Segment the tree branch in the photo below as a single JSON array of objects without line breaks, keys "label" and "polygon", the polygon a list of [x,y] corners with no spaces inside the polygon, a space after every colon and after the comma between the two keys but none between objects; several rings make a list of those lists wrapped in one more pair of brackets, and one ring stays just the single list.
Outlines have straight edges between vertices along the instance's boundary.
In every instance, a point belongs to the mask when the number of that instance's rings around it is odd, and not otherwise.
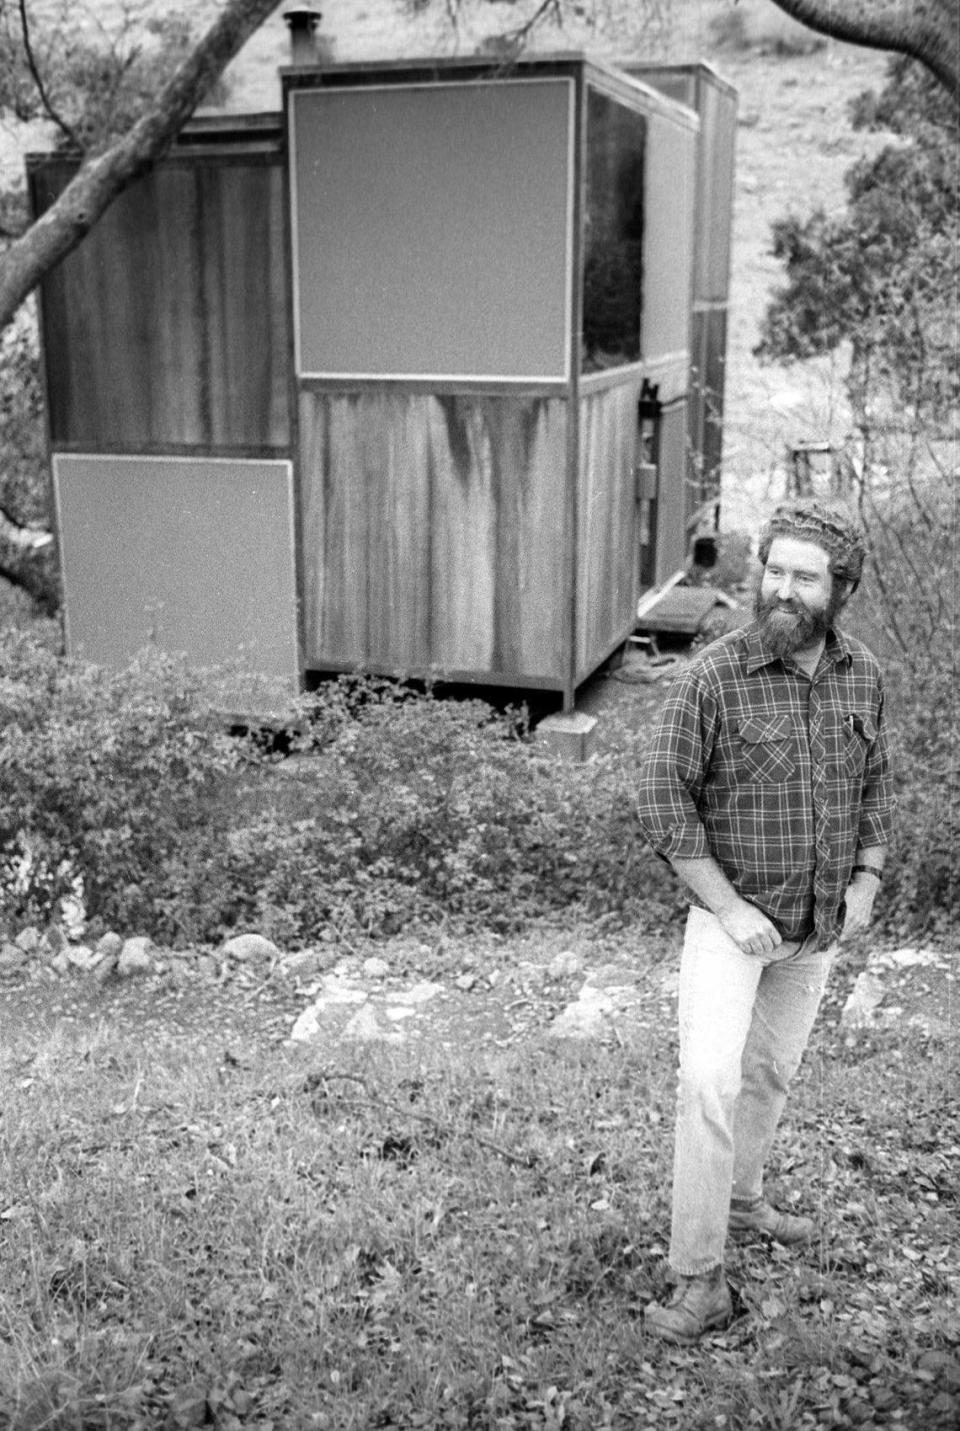
[{"label": "tree branch", "polygon": [[278,0],[231,0],[160,93],[156,101],[131,130],[102,153],[84,162],[77,174],[50,209],[0,258],[0,330],[8,325],[21,304],[49,270],[77,246],[115,198],[162,157],[201,100],[250,37],[277,7]]},{"label": "tree branch", "polygon": [[63,117],[53,103],[48,93],[33,50],[29,21],[26,8],[26,0],[19,0],[19,12],[24,53],[29,71],[42,106],[47,115],[74,147],[81,147],[75,130]]},{"label": "tree branch", "polygon": [[827,37],[859,46],[905,54],[919,61],[932,72],[952,97],[954,105],[960,110],[960,17],[957,0],[913,0],[906,6],[899,0],[773,0],[774,4],[790,17],[806,27]]}]

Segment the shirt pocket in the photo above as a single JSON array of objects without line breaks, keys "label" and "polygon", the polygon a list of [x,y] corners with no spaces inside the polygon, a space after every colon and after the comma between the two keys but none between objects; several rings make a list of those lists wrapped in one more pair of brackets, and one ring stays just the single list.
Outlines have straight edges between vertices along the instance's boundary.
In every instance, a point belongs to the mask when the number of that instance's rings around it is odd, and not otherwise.
[{"label": "shirt pocket", "polygon": [[868,753],[878,734],[875,720],[869,714],[849,713],[843,717],[841,724],[840,739],[840,764],[845,775],[851,779],[862,778]]},{"label": "shirt pocket", "polygon": [[766,784],[787,781],[796,769],[796,757],[793,719],[788,713],[775,716],[747,718],[739,722],[738,732],[743,770],[755,781]]}]

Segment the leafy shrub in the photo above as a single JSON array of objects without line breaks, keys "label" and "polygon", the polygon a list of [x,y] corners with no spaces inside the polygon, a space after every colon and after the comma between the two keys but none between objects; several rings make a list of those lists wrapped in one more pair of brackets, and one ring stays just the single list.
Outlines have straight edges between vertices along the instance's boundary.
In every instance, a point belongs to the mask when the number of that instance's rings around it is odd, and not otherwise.
[{"label": "leafy shrub", "polygon": [[[658,932],[680,916],[685,903],[682,887],[643,842],[635,816],[634,777],[646,735],[627,730],[586,767],[559,762],[529,743],[512,715],[498,716],[482,702],[445,701],[408,694],[384,681],[333,681],[309,701],[308,758],[279,763],[227,737],[194,679],[172,660],[145,656],[118,674],[59,660],[23,637],[0,639],[0,916],[7,922],[52,918],[79,877],[88,914],[97,926],[148,933],[170,944],[217,942],[234,930],[256,928],[286,947],[437,926],[515,933],[543,916],[601,917]],[[960,832],[944,803],[948,733],[930,729],[925,706],[933,691],[905,678],[892,694],[902,730],[901,855],[891,862],[878,913],[889,931],[940,930],[949,922],[957,900],[949,853]]]},{"label": "leafy shrub", "polygon": [[316,752],[293,774],[227,740],[193,680],[175,662],[146,656],[118,675],[60,660],[20,637],[3,641],[0,692],[0,874],[5,919],[48,919],[80,878],[88,915],[102,925],[143,930],[170,942],[218,940],[231,930],[254,926],[288,945],[308,943],[326,931],[382,937],[413,923],[514,930],[540,915],[576,906],[585,912],[664,922],[679,908],[676,884],[645,847],[637,827],[630,774],[637,751],[574,768],[544,757],[518,736],[516,718],[497,716],[484,703],[411,698],[384,682],[335,681],[311,701],[312,722],[304,743]]},{"label": "leafy shrub", "polygon": [[508,932],[544,914],[571,908],[623,918],[643,912],[647,922],[664,922],[678,909],[676,884],[644,846],[636,821],[630,780],[631,758],[609,756],[585,768],[562,765],[541,756],[517,735],[512,718],[495,716],[484,703],[402,698],[369,684],[363,704],[344,704],[342,685],[334,685],[315,714],[325,734],[323,753],[308,765],[297,795],[287,794],[280,808],[263,808],[261,775],[251,785],[256,806],[204,860],[192,859],[175,900],[178,925],[199,938],[231,924],[251,924],[286,945],[310,942],[325,928],[343,935],[387,936],[408,925],[447,922]]},{"label": "leafy shrub", "polygon": [[116,926],[149,926],[155,901],[162,895],[166,868],[209,817],[211,796],[236,764],[237,753],[202,700],[196,680],[170,659],[147,655],[120,674],[62,660],[23,636],[7,633],[0,640],[0,910],[5,918],[47,919],[81,879],[88,915]]},{"label": "leafy shrub", "polygon": [[920,934],[938,936],[956,930],[960,911],[960,876],[957,869],[957,851],[960,847],[960,774],[956,754],[956,695],[951,664],[932,664],[920,671],[898,659],[889,663],[889,697],[896,755],[898,809],[894,847],[886,867],[877,908],[878,919],[888,933],[902,939]]}]

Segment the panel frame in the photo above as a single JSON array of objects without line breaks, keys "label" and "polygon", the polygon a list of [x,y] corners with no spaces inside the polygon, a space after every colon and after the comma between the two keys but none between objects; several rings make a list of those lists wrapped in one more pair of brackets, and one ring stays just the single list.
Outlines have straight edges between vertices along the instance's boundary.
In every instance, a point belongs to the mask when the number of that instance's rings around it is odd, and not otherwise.
[{"label": "panel frame", "polygon": [[[493,386],[511,390],[535,387],[564,390],[571,380],[572,314],[575,288],[576,194],[578,183],[576,144],[579,74],[556,72],[541,75],[520,73],[514,77],[463,75],[451,68],[443,79],[420,79],[404,82],[400,69],[392,82],[381,76],[376,66],[377,77],[363,84],[359,75],[352,76],[354,83],[340,83],[331,87],[296,83],[296,70],[284,85],[285,121],[289,144],[287,166],[291,308],[295,382],[299,384],[333,384],[358,386],[370,383],[389,385],[426,385],[432,390],[489,391]],[[340,95],[473,88],[493,89],[510,85],[566,87],[567,97],[566,182],[564,225],[564,249],[565,259],[562,349],[564,365],[561,371],[522,373],[471,372],[442,370],[431,372],[387,372],[366,370],[316,369],[304,367],[301,295],[302,268],[299,244],[300,218],[297,170],[296,100],[322,92]]]},{"label": "panel frame", "polygon": [[[300,574],[298,560],[298,499],[293,460],[289,457],[242,458],[217,456],[206,454],[190,457],[168,454],[145,454],[141,452],[68,452],[57,449],[50,454],[50,470],[56,537],[62,586],[62,620],[65,648],[68,654],[91,660],[96,659],[77,651],[77,643],[71,620],[71,587],[73,583],[72,568],[76,560],[65,534],[63,484],[66,464],[85,462],[106,466],[132,463],[188,469],[199,464],[207,468],[271,468],[282,478],[286,510],[286,530],[289,584],[286,597],[290,614],[289,634],[291,638],[292,660],[285,670],[267,673],[267,679],[288,681],[292,691],[301,689],[303,674],[301,623]],[[226,653],[221,664],[226,664],[235,659]],[[159,649],[168,649],[162,642],[158,642]]]}]

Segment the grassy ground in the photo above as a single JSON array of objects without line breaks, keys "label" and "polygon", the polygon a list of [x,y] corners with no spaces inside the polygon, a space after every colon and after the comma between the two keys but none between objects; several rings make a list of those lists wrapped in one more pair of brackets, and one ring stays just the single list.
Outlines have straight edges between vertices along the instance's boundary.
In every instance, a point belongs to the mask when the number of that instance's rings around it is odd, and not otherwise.
[{"label": "grassy ground", "polygon": [[672,1019],[606,1046],[528,1044],[506,1051],[425,1057],[400,1049],[358,1054],[286,1047],[245,1057],[190,1043],[159,1061],[129,1037],[54,1035],[29,1054],[1,1054],[4,1097],[0,1176],[0,1426],[15,1431],[44,1427],[399,1428],[698,1428],[949,1427],[960,1405],[955,1205],[960,1144],[954,1053],[908,1029],[847,1041],[838,1030],[834,997],[803,1068],[774,1159],[779,1198],[823,1217],[822,1242],[801,1255],[737,1249],[728,1265],[740,1314],[731,1329],[694,1351],[666,1348],[643,1336],[642,1307],[663,1289],[675,1052]]}]

